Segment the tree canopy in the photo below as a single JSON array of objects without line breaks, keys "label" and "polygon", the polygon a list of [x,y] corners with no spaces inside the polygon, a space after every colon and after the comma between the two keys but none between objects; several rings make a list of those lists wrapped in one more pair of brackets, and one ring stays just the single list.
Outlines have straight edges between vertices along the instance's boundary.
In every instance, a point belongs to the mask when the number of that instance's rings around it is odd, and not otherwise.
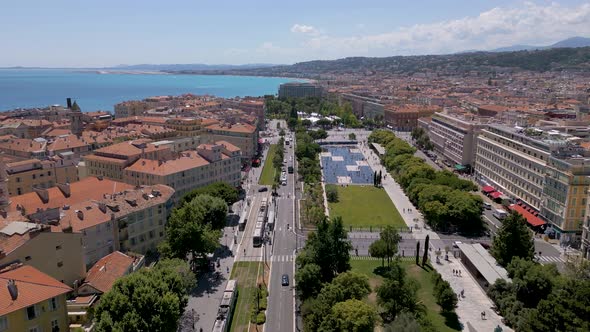
[{"label": "tree canopy", "polygon": [[216,182],[206,186],[193,190],[188,193],[182,198],[182,203],[189,202],[195,197],[199,195],[208,195],[219,198],[223,199],[226,203],[229,206],[238,201],[238,190],[230,185],[224,182]]},{"label": "tree canopy", "polygon": [[491,253],[501,265],[506,266],[511,262],[514,257],[518,257],[530,260],[534,259],[534,241],[532,233],[527,227],[525,218],[521,215],[515,212],[506,217],[503,221],[494,238]]},{"label": "tree canopy", "polygon": [[117,280],[110,291],[104,294],[95,309],[96,320],[96,331],[102,332],[119,331],[175,331],[188,299],[187,295],[189,290],[195,286],[195,277],[183,260],[164,260],[151,269],[146,268]]}]

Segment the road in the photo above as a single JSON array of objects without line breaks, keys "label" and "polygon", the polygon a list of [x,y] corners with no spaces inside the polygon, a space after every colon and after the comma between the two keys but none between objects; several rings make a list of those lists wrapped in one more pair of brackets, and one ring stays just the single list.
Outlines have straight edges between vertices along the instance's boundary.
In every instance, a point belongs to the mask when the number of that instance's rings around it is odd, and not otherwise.
[{"label": "road", "polygon": [[[287,186],[281,186],[277,191],[278,195],[275,200],[277,209],[276,214],[275,226],[270,247],[270,272],[268,309],[266,315],[267,319],[263,331],[294,331],[295,327],[294,322],[295,304],[294,299],[295,295],[294,282],[296,235],[294,231],[295,219],[295,193],[297,167],[294,154],[294,145],[286,146],[285,153],[286,160],[292,157],[296,168],[293,174],[287,174]],[[282,286],[281,277],[285,274],[289,276],[290,286]],[[286,129],[286,123],[282,122],[282,127]]]}]

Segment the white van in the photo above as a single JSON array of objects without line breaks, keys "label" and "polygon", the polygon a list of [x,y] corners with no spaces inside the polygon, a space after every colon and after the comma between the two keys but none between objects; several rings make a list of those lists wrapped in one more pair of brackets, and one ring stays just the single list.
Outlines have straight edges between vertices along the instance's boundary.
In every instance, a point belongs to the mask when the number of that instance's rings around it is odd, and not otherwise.
[{"label": "white van", "polygon": [[493,216],[500,220],[501,220],[507,217],[508,215],[508,214],[505,210],[501,209],[497,209],[492,212]]}]

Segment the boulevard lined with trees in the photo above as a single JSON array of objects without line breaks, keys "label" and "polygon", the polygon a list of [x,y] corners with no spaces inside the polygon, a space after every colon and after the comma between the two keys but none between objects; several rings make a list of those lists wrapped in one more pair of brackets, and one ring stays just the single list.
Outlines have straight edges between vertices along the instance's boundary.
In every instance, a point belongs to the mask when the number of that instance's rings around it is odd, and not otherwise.
[{"label": "boulevard lined with trees", "polygon": [[391,131],[383,130],[376,130],[369,137],[369,142],[375,142],[384,146],[386,152],[382,159],[382,163],[400,185],[412,203],[419,208],[428,223],[434,230],[443,231],[456,231],[474,234],[481,233],[485,228],[481,215],[483,208],[483,200],[478,196],[470,193],[477,190],[477,186],[470,181],[461,179],[449,171],[437,171],[427,164],[420,158],[414,156],[415,149],[405,141],[397,137]]}]

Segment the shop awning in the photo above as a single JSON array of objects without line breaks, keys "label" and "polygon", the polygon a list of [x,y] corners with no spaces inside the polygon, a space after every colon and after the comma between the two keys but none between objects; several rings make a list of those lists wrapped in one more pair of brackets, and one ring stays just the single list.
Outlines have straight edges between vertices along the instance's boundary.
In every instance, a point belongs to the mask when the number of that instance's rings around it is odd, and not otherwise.
[{"label": "shop awning", "polygon": [[486,193],[490,193],[496,191],[494,190],[496,189],[491,186],[483,186],[482,189],[483,192]]},{"label": "shop awning", "polygon": [[515,204],[511,204],[513,205],[510,205],[510,209],[517,212],[523,216],[531,226],[537,227],[545,224],[545,222],[535,215],[535,212],[531,213],[528,209],[520,205]]},{"label": "shop awning", "polygon": [[494,192],[493,192],[489,195],[494,199],[500,198],[503,194],[503,193],[496,191]]},{"label": "shop awning", "polygon": [[456,164],[454,167],[456,170],[461,171],[466,169],[466,167],[465,166],[460,164]]}]

